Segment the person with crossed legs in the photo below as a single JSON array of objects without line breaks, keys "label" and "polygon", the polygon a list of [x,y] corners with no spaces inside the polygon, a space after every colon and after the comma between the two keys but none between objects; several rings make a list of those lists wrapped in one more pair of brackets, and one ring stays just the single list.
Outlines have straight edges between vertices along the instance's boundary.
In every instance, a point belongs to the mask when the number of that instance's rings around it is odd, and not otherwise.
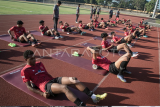
[{"label": "person with crossed legs", "polygon": [[[101,95],[97,95],[95,94],[88,88],[83,84],[75,77],[57,77],[55,78],[50,75],[47,71],[42,63],[43,62],[36,62],[35,55],[34,57],[34,52],[30,50],[26,50],[23,55],[25,60],[26,60],[27,64],[21,71],[21,76],[23,81],[26,85],[26,86],[29,90],[42,96],[46,98],[48,98],[51,96],[56,97],[57,94],[64,93],[68,99],[69,100],[74,103],[78,106],[85,106],[87,105],[76,96],[74,94],[68,87],[68,85],[75,85],[78,90],[83,92],[87,95],[92,99],[94,103],[98,103],[99,101],[104,99],[107,95],[107,93],[105,93]],[[35,88],[36,87],[40,88],[39,89],[39,90]]]}]

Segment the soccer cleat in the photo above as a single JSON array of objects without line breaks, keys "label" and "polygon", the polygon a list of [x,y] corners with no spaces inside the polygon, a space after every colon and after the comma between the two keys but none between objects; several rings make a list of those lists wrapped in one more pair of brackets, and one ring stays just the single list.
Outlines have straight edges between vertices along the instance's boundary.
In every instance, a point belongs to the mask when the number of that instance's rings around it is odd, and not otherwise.
[{"label": "soccer cleat", "polygon": [[134,57],[138,56],[138,54],[134,54],[130,57]]},{"label": "soccer cleat", "polygon": [[77,23],[79,22],[74,21]]},{"label": "soccer cleat", "polygon": [[134,54],[138,54],[138,52],[131,52]]},{"label": "soccer cleat", "polygon": [[8,46],[15,47],[16,47],[16,44],[14,43],[9,43]]},{"label": "soccer cleat", "polygon": [[79,57],[77,56],[79,56],[78,52],[75,51],[72,55],[75,56]]},{"label": "soccer cleat", "polygon": [[35,47],[36,45],[36,44],[32,42],[31,45],[31,46]]},{"label": "soccer cleat", "polygon": [[147,38],[148,36],[147,35],[143,35],[143,37]]},{"label": "soccer cleat", "polygon": [[92,99],[94,103],[97,103],[101,100],[105,99],[105,98],[107,95],[107,93],[105,93],[101,95],[96,95],[96,98],[94,99]]},{"label": "soccer cleat", "polygon": [[118,74],[117,77],[118,78],[123,82],[127,82],[126,81],[123,76]]},{"label": "soccer cleat", "polygon": [[68,31],[67,34],[70,34]]},{"label": "soccer cleat", "polygon": [[131,48],[132,46],[130,44],[126,44]]},{"label": "soccer cleat", "polygon": [[123,72],[123,73],[130,74],[131,74],[131,72],[125,69]]}]

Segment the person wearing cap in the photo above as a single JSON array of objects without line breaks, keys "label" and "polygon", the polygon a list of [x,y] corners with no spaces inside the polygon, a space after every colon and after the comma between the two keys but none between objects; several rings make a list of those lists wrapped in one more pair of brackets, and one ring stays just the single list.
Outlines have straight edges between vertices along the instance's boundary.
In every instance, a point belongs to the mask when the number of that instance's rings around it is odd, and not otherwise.
[{"label": "person wearing cap", "polygon": [[[8,32],[10,36],[13,41],[17,41],[23,43],[28,43],[33,46],[39,45],[42,43],[38,42],[37,41],[33,35],[29,33],[31,32],[28,31],[27,33],[24,27],[23,26],[23,22],[20,20],[17,21],[17,26],[14,26],[8,30]],[[14,37],[11,33],[11,31],[14,31],[14,35],[15,35]]]},{"label": "person wearing cap", "polygon": [[56,5],[54,6],[53,11],[53,16],[54,24],[54,28],[57,32],[57,27],[59,16],[59,6],[61,5],[61,1],[58,1]]}]

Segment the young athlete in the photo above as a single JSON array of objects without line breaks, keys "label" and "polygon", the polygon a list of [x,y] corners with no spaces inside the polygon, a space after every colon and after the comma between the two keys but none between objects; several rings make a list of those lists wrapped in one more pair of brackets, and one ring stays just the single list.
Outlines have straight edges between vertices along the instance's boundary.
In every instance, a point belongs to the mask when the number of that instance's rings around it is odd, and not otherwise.
[{"label": "young athlete", "polygon": [[77,27],[69,27],[69,24],[65,22],[64,25],[62,21],[59,22],[60,26],[60,29],[64,30],[62,31],[67,31],[67,33],[68,35],[70,31],[71,32],[75,30],[80,34],[82,35],[86,33],[87,32],[83,32]]},{"label": "young athlete", "polygon": [[100,6],[97,11],[97,13],[96,17],[99,18],[99,15],[101,11],[101,10]]},{"label": "young athlete", "polygon": [[[17,26],[14,26],[8,30],[8,32],[12,40],[17,41],[23,43],[28,43],[32,46],[34,47],[34,46],[39,45],[42,43],[38,42],[37,41],[33,35],[29,33],[31,32],[28,31],[27,33],[24,27],[23,26],[23,22],[20,20],[17,21]],[[14,37],[11,33],[11,31],[14,31],[14,35],[15,35]]]},{"label": "young athlete", "polygon": [[104,28],[105,26],[105,29],[109,29],[109,22],[106,22],[102,17],[101,19],[101,23],[104,23],[105,24]]},{"label": "young athlete", "polygon": [[128,43],[126,44],[130,47],[133,47],[130,45],[132,41],[132,37],[130,36],[123,37],[121,38],[117,37],[115,32],[111,32],[112,40],[110,41],[118,44],[119,42],[119,44],[124,43]]},{"label": "young athlete", "polygon": [[92,19],[91,22],[86,25],[89,26],[90,30],[93,31],[95,30],[94,25],[95,27],[94,22]]},{"label": "young athlete", "polygon": [[128,46],[127,47],[126,43],[118,44],[120,45],[114,46],[113,44],[111,45],[107,40],[108,34],[106,33],[102,33],[101,36],[102,40],[101,45],[103,49],[104,50],[108,50],[106,51],[117,53],[121,50],[123,50],[128,53],[130,53],[132,57],[136,57],[138,55],[137,52],[132,52]]},{"label": "young athlete", "polygon": [[[51,76],[47,71],[42,63],[43,62],[36,62],[33,51],[29,50],[26,50],[24,53],[24,59],[26,60],[27,64],[21,71],[21,76],[23,81],[26,85],[29,90],[42,96],[46,98],[48,98],[51,96],[56,97],[56,94],[64,93],[68,99],[72,102],[73,102],[78,106],[86,106],[86,104],[78,98],[72,92],[67,86],[70,85],[74,85],[76,86],[78,90],[83,92],[87,95],[92,99],[94,103],[98,103],[99,101],[104,99],[107,95],[107,93],[105,93],[101,95],[96,95],[91,91],[84,85],[75,77],[56,77],[56,78]],[[39,90],[32,87],[31,82],[36,86],[40,89]]]},{"label": "young athlete", "polygon": [[116,20],[111,20],[110,23],[112,26],[117,26],[117,24]]},{"label": "young athlete", "polygon": [[121,24],[122,22],[119,18],[119,16],[117,16],[115,20],[116,20],[117,24]]},{"label": "young athlete", "polygon": [[[38,23],[40,23],[39,30],[40,30],[42,35],[55,37],[56,38],[54,39],[64,38],[61,36],[60,35],[57,31],[53,30],[55,29],[50,29],[46,26],[44,26],[44,21],[42,20]],[[56,35],[57,36],[55,36],[55,35]]]},{"label": "young athlete", "polygon": [[88,23],[87,25],[83,24],[81,20],[79,22],[79,28],[85,29],[89,29]]},{"label": "young athlete", "polygon": [[91,6],[90,15],[90,20],[92,20],[93,12],[93,7],[95,6]]},{"label": "young athlete", "polygon": [[131,54],[129,52],[120,57],[116,62],[112,62],[102,55],[101,51],[102,47],[100,46],[96,46],[98,47],[87,47],[87,51],[88,49],[93,55],[92,60],[92,64],[94,64],[116,75],[117,75],[117,79],[118,78],[123,82],[127,82],[126,79],[124,79],[123,75],[124,73],[129,74],[131,74],[131,72],[127,70],[127,66],[131,58]]},{"label": "young athlete", "polygon": [[95,7],[93,11],[94,19],[96,17],[96,13],[97,7]]},{"label": "young athlete", "polygon": [[138,35],[135,35],[136,31],[134,30],[132,34],[131,30],[129,33],[127,29],[128,28],[123,28],[124,34],[126,36],[132,37],[132,39],[136,39],[136,36]]},{"label": "young athlete", "polygon": [[104,26],[105,29],[109,29],[106,27],[108,27],[107,23],[106,25],[105,22],[101,21],[103,22],[99,22],[98,23],[97,18],[98,17],[94,18],[94,24],[96,28],[103,28]]}]

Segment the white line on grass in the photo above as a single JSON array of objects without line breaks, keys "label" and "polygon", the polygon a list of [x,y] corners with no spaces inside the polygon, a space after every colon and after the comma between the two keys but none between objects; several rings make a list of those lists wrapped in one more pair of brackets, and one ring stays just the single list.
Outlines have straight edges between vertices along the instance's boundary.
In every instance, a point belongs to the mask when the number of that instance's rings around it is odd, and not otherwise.
[{"label": "white line on grass", "polygon": [[[23,64],[19,65],[7,70],[6,70],[0,73],[0,75],[9,71],[16,69],[16,68],[20,67],[26,64],[26,63],[23,63]],[[74,45],[63,49],[64,50],[68,49],[68,48],[71,48],[71,47],[84,43],[84,42],[87,42],[94,39],[93,38],[85,41],[81,42]],[[44,56],[44,57],[38,58],[36,60],[42,59],[43,58],[47,56],[50,56],[55,53],[48,54],[48,55]],[[56,52],[55,52],[56,53]]]},{"label": "white line on grass", "polygon": [[4,6],[0,6],[0,7],[12,9],[24,11],[29,12],[33,12],[31,11],[21,9],[8,7]]},{"label": "white line on grass", "polygon": [[[160,88],[160,50],[159,37],[159,31],[157,26],[158,39],[158,49],[159,61],[159,90]],[[160,89],[159,91],[159,97],[160,95]],[[159,101],[159,103],[160,103],[160,102]]]}]

